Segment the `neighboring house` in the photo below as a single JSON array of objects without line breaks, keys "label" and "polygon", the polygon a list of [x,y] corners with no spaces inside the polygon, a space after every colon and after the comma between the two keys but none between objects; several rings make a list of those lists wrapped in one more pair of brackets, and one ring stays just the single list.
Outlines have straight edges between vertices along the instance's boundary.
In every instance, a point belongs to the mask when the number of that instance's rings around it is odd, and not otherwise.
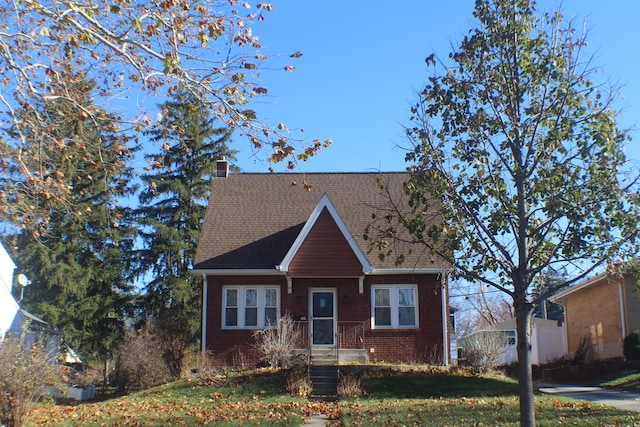
[{"label": "neighboring house", "polygon": [[[491,328],[474,332],[465,337],[460,339],[461,344],[464,349],[466,343],[474,343],[471,345],[482,345],[483,340],[496,355],[496,365],[509,365],[517,362],[517,333],[516,318],[494,324]],[[566,345],[564,328],[558,321],[531,317],[531,356],[532,364],[539,365],[548,363],[565,355],[567,347]]]},{"label": "neighboring house", "polygon": [[[44,334],[47,338],[47,347],[51,355],[55,356],[60,350],[60,344],[62,340],[62,333],[43,320],[20,308],[19,301],[16,301],[12,293],[14,273],[16,266],[4,247],[0,243],[0,343],[8,336],[20,336],[28,343],[33,342]],[[80,358],[70,349],[66,349],[63,363],[81,363]],[[27,286],[28,282],[24,274],[21,281],[20,286]]]},{"label": "neighboring house", "polygon": [[624,274],[620,277],[615,277],[605,272],[590,279],[575,285],[553,296],[550,300],[564,306],[568,353],[572,355],[579,351],[586,350],[582,346],[590,346],[593,351],[593,358],[604,359],[624,357],[622,344],[625,336],[634,330],[640,328],[640,303],[637,295],[634,291],[637,286],[637,280],[635,276],[628,274]]},{"label": "neighboring house", "polygon": [[449,360],[449,314],[445,265],[421,248],[409,249],[389,242],[406,257],[404,263],[396,266],[393,255],[381,260],[377,248],[369,252],[369,242],[362,237],[375,214],[382,218],[389,213],[389,197],[376,185],[377,179],[385,183],[396,203],[402,197],[402,185],[408,178],[407,173],[340,173],[228,174],[228,165],[221,161],[217,177],[213,180],[210,198],[200,238],[193,271],[203,277],[202,347],[212,353],[216,365],[242,365],[260,362],[254,346],[253,332],[275,323],[280,316],[290,314],[302,329],[304,338],[297,349],[311,358],[311,363],[322,353],[335,361],[433,362],[447,364]]},{"label": "neighboring house", "polygon": [[449,322],[448,326],[449,330],[449,364],[454,365],[458,365],[458,342],[459,336],[456,329],[456,316],[457,308],[453,307],[449,307]]},{"label": "neighboring house", "polygon": [[13,278],[16,266],[4,247],[0,243],[0,341],[2,341],[12,325],[19,310],[19,306],[12,294]]}]

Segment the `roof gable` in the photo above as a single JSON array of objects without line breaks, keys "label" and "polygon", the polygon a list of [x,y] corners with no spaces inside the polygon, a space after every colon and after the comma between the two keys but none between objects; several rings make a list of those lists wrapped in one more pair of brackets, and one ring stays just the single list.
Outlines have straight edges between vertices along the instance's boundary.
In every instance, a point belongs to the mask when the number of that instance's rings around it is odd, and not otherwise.
[{"label": "roof gable", "polygon": [[[321,199],[309,217],[300,233],[279,266],[279,271],[288,272],[290,267],[296,256],[314,228],[317,224],[319,219],[324,212],[328,213],[337,227],[342,237],[349,247],[352,253],[356,258],[360,266],[359,275],[371,271],[372,267],[365,255],[355,241],[348,228],[338,213],[335,207],[326,193],[324,193]],[[335,252],[334,255],[340,256],[340,252]]]}]

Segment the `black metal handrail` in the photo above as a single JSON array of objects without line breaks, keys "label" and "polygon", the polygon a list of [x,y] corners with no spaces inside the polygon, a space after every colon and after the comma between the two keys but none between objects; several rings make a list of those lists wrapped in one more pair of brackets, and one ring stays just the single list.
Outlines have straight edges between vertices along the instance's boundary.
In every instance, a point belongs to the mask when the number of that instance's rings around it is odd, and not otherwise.
[{"label": "black metal handrail", "polygon": [[[362,321],[338,321],[336,331],[336,347],[340,349],[365,349],[365,340],[366,322]],[[296,347],[299,349],[310,349],[312,341],[312,329],[310,326],[310,321],[296,321],[296,326],[301,329],[300,339]]]}]

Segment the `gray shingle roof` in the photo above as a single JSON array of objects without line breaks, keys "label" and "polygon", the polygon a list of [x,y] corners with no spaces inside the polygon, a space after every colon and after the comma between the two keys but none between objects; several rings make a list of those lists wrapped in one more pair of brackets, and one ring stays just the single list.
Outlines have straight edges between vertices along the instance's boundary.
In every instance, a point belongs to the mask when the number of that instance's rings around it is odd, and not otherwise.
[{"label": "gray shingle roof", "polygon": [[[214,180],[195,259],[194,270],[227,269],[274,269],[283,259],[321,198],[326,193],[363,253],[375,268],[397,268],[408,269],[438,268],[419,246],[412,249],[412,253],[402,265],[396,266],[392,259],[379,260],[377,252],[368,253],[369,243],[362,238],[366,227],[372,222],[372,215],[389,205],[387,197],[375,184],[379,175],[392,191],[396,200],[402,198],[402,184],[409,178],[406,173],[387,173],[286,173],[282,174],[244,173],[231,174],[226,178],[218,178]],[[305,179],[312,187],[309,191],[302,186]]]}]

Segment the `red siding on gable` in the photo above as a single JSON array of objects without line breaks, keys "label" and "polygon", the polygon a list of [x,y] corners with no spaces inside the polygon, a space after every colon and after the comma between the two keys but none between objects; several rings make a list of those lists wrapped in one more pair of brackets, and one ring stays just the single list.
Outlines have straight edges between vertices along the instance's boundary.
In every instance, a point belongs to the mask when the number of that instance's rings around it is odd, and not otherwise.
[{"label": "red siding on gable", "polygon": [[289,266],[288,274],[292,277],[350,277],[363,275],[362,265],[355,254],[326,207],[321,213],[291,262]]}]

